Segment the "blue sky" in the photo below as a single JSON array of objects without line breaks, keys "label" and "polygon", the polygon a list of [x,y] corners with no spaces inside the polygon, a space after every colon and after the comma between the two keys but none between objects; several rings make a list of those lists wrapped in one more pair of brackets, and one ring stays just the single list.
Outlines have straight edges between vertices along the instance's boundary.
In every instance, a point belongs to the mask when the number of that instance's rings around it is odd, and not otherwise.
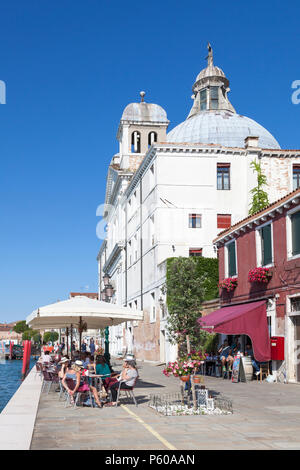
[{"label": "blue sky", "polygon": [[0,322],[24,319],[35,307],[67,297],[70,291],[97,291],[97,255],[100,243],[96,236],[96,207],[104,201],[107,164],[117,149],[116,132],[123,109],[130,102],[139,101],[139,90],[146,90],[146,101],[157,103],[165,108],[171,122],[169,130],[185,119],[191,106],[191,87],[199,71],[205,67],[206,47],[208,40],[212,44],[215,64],[222,68],[230,80],[230,100],[238,112],[256,120],[270,131],[284,148],[300,148],[299,124],[300,106],[291,103],[291,83],[300,78],[299,61],[300,40],[298,23],[300,7],[298,1],[280,2],[223,2],[167,1],[71,0],[0,0],[0,77],[7,85],[7,103],[0,106]]}]

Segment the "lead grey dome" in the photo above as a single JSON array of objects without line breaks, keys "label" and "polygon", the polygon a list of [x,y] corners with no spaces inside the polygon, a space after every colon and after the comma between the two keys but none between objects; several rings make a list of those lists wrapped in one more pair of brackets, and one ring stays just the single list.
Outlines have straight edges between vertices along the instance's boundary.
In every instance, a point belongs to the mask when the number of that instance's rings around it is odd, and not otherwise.
[{"label": "lead grey dome", "polygon": [[165,110],[161,106],[151,103],[142,102],[138,103],[131,103],[125,107],[121,120],[144,122],[159,122],[168,123],[167,115]]},{"label": "lead grey dome", "polygon": [[269,131],[255,121],[247,117],[232,112],[219,110],[215,111],[203,111],[191,117],[178,125],[167,134],[167,141],[177,143],[197,143],[218,144],[230,147],[245,147],[245,138],[249,136],[255,136],[259,137],[258,145],[262,148],[280,149],[280,146],[276,140]]}]

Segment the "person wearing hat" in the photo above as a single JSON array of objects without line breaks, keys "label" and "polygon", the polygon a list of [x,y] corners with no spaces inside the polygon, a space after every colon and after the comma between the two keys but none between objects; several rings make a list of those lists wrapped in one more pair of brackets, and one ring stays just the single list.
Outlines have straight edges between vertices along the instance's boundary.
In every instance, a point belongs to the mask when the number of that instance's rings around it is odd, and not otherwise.
[{"label": "person wearing hat", "polygon": [[124,368],[118,378],[118,382],[115,383],[110,386],[112,401],[105,404],[105,406],[115,406],[117,398],[119,386],[119,382],[122,381],[122,390],[126,389],[131,390],[135,383],[138,377],[138,372],[136,368],[135,360],[125,360]]},{"label": "person wearing hat", "polygon": [[[89,386],[81,380],[81,373],[84,369],[83,362],[79,360],[76,360],[71,367],[67,368],[63,379],[62,384],[66,389],[70,396],[71,403],[74,403],[74,394],[78,391],[84,392],[90,389],[99,408],[102,408],[102,405],[99,399],[97,391],[95,387]],[[66,379],[73,379],[74,388],[70,385],[70,381],[67,383]],[[69,387],[68,385],[69,382]]]},{"label": "person wearing hat", "polygon": [[58,364],[60,365],[60,369],[58,373],[60,379],[64,379],[63,378],[65,374],[66,369],[69,365],[69,358],[68,356],[64,356],[60,361]]},{"label": "person wearing hat", "polygon": [[70,397],[71,404],[72,403],[74,403],[74,395],[77,391],[80,385],[81,377],[81,373],[80,373],[83,368],[82,361],[77,360],[72,366],[68,365],[65,371],[64,378],[63,376],[62,383],[63,387],[65,388]]}]

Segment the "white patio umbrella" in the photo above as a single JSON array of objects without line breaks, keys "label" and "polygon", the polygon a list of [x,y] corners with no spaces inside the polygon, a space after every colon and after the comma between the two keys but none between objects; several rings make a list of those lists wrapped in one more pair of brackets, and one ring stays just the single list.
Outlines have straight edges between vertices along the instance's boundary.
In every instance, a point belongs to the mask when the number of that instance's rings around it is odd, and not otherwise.
[{"label": "white patio umbrella", "polygon": [[92,299],[85,296],[77,296],[67,300],[61,301],[41,307],[35,310],[25,319],[30,328],[37,329],[45,329],[54,328],[59,329],[77,325],[82,321],[86,323],[89,329],[96,329],[119,324],[128,321],[139,321],[143,320],[143,311],[130,309],[132,308],[123,307],[110,303]]}]

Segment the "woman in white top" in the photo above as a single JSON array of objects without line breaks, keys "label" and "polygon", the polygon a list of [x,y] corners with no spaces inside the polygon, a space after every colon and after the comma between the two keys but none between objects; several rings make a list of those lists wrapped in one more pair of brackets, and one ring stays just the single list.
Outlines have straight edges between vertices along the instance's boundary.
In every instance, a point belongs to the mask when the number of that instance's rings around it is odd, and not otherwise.
[{"label": "woman in white top", "polygon": [[128,389],[132,389],[138,377],[138,372],[136,368],[135,361],[131,360],[127,360],[129,361],[125,361],[124,368],[119,377],[117,382],[110,387],[111,392],[112,396],[112,402],[107,403],[105,406],[112,406],[116,405],[117,394],[118,392],[119,384],[120,380],[122,383],[121,388],[125,390]]}]

